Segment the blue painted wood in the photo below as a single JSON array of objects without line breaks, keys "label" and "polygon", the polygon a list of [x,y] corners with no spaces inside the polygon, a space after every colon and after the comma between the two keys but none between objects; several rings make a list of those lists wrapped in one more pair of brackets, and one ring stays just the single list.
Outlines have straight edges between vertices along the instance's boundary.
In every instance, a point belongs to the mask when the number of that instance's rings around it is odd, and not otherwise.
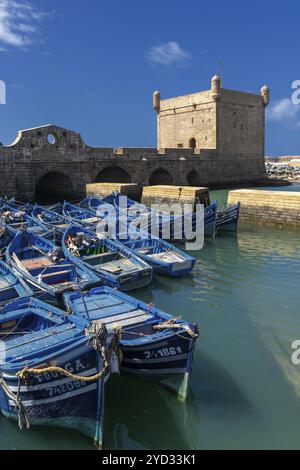
[{"label": "blue painted wood", "polygon": [[1,205],[0,209],[0,213],[1,223],[7,227],[15,233],[26,228],[28,231],[33,232],[39,234],[45,234],[48,232],[48,228],[40,221],[36,220],[32,217],[26,213],[25,206],[18,208],[13,207],[6,203]]},{"label": "blue painted wood", "polygon": [[[87,308],[91,321],[99,320],[106,325],[108,331],[113,329],[118,324],[122,330],[120,345],[123,354],[123,360],[121,364],[121,372],[133,374],[138,376],[163,380],[168,377],[181,375],[186,373],[190,376],[192,368],[192,359],[196,338],[192,336],[184,329],[185,324],[198,336],[198,329],[196,324],[177,319],[170,315],[154,307],[106,286],[93,289],[88,292],[84,293],[84,303],[80,293],[65,293],[64,298],[66,307],[72,315],[84,317],[87,323],[86,312]],[[153,328],[156,326],[173,319],[179,328],[166,328],[161,330]]]},{"label": "blue painted wood", "polygon": [[[63,236],[62,241],[62,247],[66,258],[70,260],[77,266],[85,266],[98,274],[105,284],[125,291],[139,288],[149,284],[152,280],[153,270],[146,262],[138,257],[130,250],[115,241],[105,238],[99,239],[94,230],[90,230],[82,226],[73,224],[68,227]],[[77,247],[77,252],[71,250],[69,240],[74,240]]]},{"label": "blue painted wood", "polygon": [[6,262],[0,261],[0,306],[1,308],[6,304],[16,299],[31,296],[33,296],[33,292],[29,287],[22,279]]},{"label": "blue painted wood", "polygon": [[96,273],[84,266],[79,266],[71,262],[71,259],[66,258],[61,247],[56,246],[52,241],[25,230],[17,233],[8,246],[6,250],[6,260],[22,277],[30,286],[36,295],[46,300],[55,298],[60,301],[62,294],[65,290],[78,290],[78,286],[85,288],[101,284],[101,279]]},{"label": "blue painted wood", "polygon": [[[129,222],[135,219],[135,212],[139,211],[144,215],[147,220],[143,226],[143,230],[148,230],[148,232],[153,234],[156,233],[152,228],[152,220],[156,220],[159,227],[159,235],[162,239],[163,230],[163,226],[170,226],[170,240],[173,240],[172,233],[174,233],[174,228],[178,219],[182,224],[182,217],[168,214],[158,215],[154,210],[128,198],[127,199],[127,207],[121,207],[120,193],[114,193],[100,201],[113,205],[118,212],[118,217],[125,215]],[[212,237],[215,235],[217,210],[217,202],[215,201],[204,209],[204,233],[205,237]],[[196,215],[191,213],[190,216],[192,220],[191,222],[194,230],[195,230],[196,219]],[[182,234],[180,238],[184,241],[184,234]],[[94,198],[94,205],[97,201],[97,198]]]},{"label": "blue painted wood", "polygon": [[216,227],[216,229],[218,233],[223,231],[232,232],[236,232],[238,227],[239,214],[240,210],[240,203],[235,204],[224,209],[217,212]]},{"label": "blue painted wood", "polygon": [[[78,317],[70,319],[64,312],[52,306],[33,298],[24,298],[12,302],[3,308],[0,314],[0,344],[1,352],[0,373],[3,383],[0,382],[0,407],[2,412],[6,417],[17,420],[19,411],[14,400],[10,398],[4,388],[2,383],[16,396],[19,389],[19,398],[30,424],[36,425],[59,426],[76,429],[96,441],[98,447],[102,447],[102,439],[104,391],[104,382],[109,378],[109,368],[103,377],[93,382],[81,382],[80,376],[90,376],[102,371],[103,363],[98,351],[93,348],[90,334],[85,331],[87,324]],[[18,373],[26,366],[36,368],[44,368],[53,364],[79,376],[75,380],[55,371],[42,373],[36,375],[30,374],[26,381],[19,382]],[[113,335],[109,335],[108,342],[109,347]]]}]

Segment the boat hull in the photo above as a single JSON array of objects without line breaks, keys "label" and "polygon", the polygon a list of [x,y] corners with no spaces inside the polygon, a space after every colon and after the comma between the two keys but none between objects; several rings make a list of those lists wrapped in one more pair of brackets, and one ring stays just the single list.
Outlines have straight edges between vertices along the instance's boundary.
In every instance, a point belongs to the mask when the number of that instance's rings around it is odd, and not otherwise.
[{"label": "boat hull", "polygon": [[[19,396],[24,407],[30,425],[59,426],[78,430],[95,441],[96,447],[102,447],[102,434],[104,410],[104,384],[108,376],[95,382],[86,382],[70,379],[54,371],[37,375],[30,375],[30,382],[22,383]],[[66,354],[59,355],[54,361],[57,365],[77,375],[88,376],[95,374],[102,369],[102,359],[89,347],[85,345],[80,348],[75,348]],[[8,398],[0,386],[0,405],[3,415],[14,420],[18,420],[18,411],[14,401]],[[10,390],[16,395],[18,388],[18,378],[14,375],[7,375],[3,373],[3,379]]]},{"label": "boat hull", "polygon": [[240,205],[238,202],[238,204],[228,207],[221,211],[217,213],[216,228],[217,232],[237,232],[238,227],[239,213],[240,209]]},{"label": "boat hull", "polygon": [[181,333],[180,336],[175,333],[166,338],[160,338],[156,340],[147,341],[143,344],[135,345],[127,345],[121,340],[120,344],[123,355],[123,360],[121,364],[121,373],[133,375],[146,379],[163,380],[172,376],[181,376],[187,372],[190,375],[192,371],[192,361],[195,344],[195,340],[190,337],[188,333]]},{"label": "boat hull", "polygon": [[167,275],[171,277],[180,277],[188,274],[192,272],[193,269],[195,264],[195,260],[188,260],[181,263],[175,263],[168,265],[164,266],[159,264],[152,261],[146,257],[145,256],[145,261],[147,261],[149,265],[153,268],[154,274],[158,274]]}]

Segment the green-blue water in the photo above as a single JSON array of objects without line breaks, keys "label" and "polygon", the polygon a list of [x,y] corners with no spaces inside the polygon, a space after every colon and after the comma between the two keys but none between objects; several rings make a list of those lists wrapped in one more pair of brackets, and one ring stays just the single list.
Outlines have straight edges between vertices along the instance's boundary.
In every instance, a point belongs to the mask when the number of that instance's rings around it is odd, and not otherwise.
[{"label": "green-blue water", "polygon": [[[262,448],[300,448],[300,366],[293,366],[290,360],[292,340],[300,339],[299,283],[300,279],[300,232],[253,226],[241,225],[237,236],[218,236],[215,240],[208,241],[197,255],[197,265],[192,276],[176,280],[157,276],[151,286],[136,293],[137,297],[151,302],[167,311],[198,323],[201,335],[196,347],[190,393],[186,404],[180,403],[175,396],[158,384],[113,376],[107,387],[105,438],[105,447],[113,449],[165,449],[169,448],[208,449]],[[16,424],[0,416],[0,449],[30,449],[49,448],[88,449],[92,447],[88,439],[75,432],[49,428],[34,428],[28,431],[19,431]],[[221,201],[225,194],[217,192],[217,196]]]}]

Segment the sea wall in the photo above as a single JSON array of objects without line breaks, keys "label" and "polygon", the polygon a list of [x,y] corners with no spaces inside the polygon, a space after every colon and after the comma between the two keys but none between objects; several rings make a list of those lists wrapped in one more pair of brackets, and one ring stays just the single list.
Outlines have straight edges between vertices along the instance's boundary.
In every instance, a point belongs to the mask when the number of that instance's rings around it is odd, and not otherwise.
[{"label": "sea wall", "polygon": [[117,192],[128,197],[137,201],[139,201],[141,197],[142,189],[141,185],[130,183],[126,184],[118,183],[95,183],[91,184],[86,184],[86,196],[93,196],[101,198],[108,196],[114,192]]},{"label": "sea wall", "polygon": [[196,203],[204,204],[205,206],[209,204],[209,187],[193,187],[183,186],[161,185],[157,185],[155,186],[146,186],[143,188],[142,199],[142,203],[147,206],[154,204],[166,204],[168,205],[179,204],[183,206],[184,204],[188,204],[192,205],[194,211]]},{"label": "sea wall", "polygon": [[281,227],[285,227],[300,228],[300,192],[276,191],[254,190],[248,189],[230,191],[228,197],[228,204],[241,203],[240,220],[246,222],[280,226]]}]

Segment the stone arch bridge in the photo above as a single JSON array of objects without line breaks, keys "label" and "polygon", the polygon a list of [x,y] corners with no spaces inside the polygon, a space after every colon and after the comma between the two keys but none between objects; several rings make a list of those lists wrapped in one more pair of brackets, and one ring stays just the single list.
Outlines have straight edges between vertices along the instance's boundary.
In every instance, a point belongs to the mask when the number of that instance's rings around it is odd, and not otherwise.
[{"label": "stone arch bridge", "polygon": [[19,199],[30,201],[39,200],[45,196],[51,196],[56,199],[84,197],[86,184],[97,182],[131,182],[143,185],[167,184],[182,185],[220,186],[263,179],[265,174],[262,158],[246,160],[241,158],[219,157],[215,149],[200,149],[113,148],[91,147],[84,143],[79,133],[53,125],[40,127],[19,131],[16,140],[10,145],[0,147],[0,166],[1,170],[0,195],[15,196]]}]

